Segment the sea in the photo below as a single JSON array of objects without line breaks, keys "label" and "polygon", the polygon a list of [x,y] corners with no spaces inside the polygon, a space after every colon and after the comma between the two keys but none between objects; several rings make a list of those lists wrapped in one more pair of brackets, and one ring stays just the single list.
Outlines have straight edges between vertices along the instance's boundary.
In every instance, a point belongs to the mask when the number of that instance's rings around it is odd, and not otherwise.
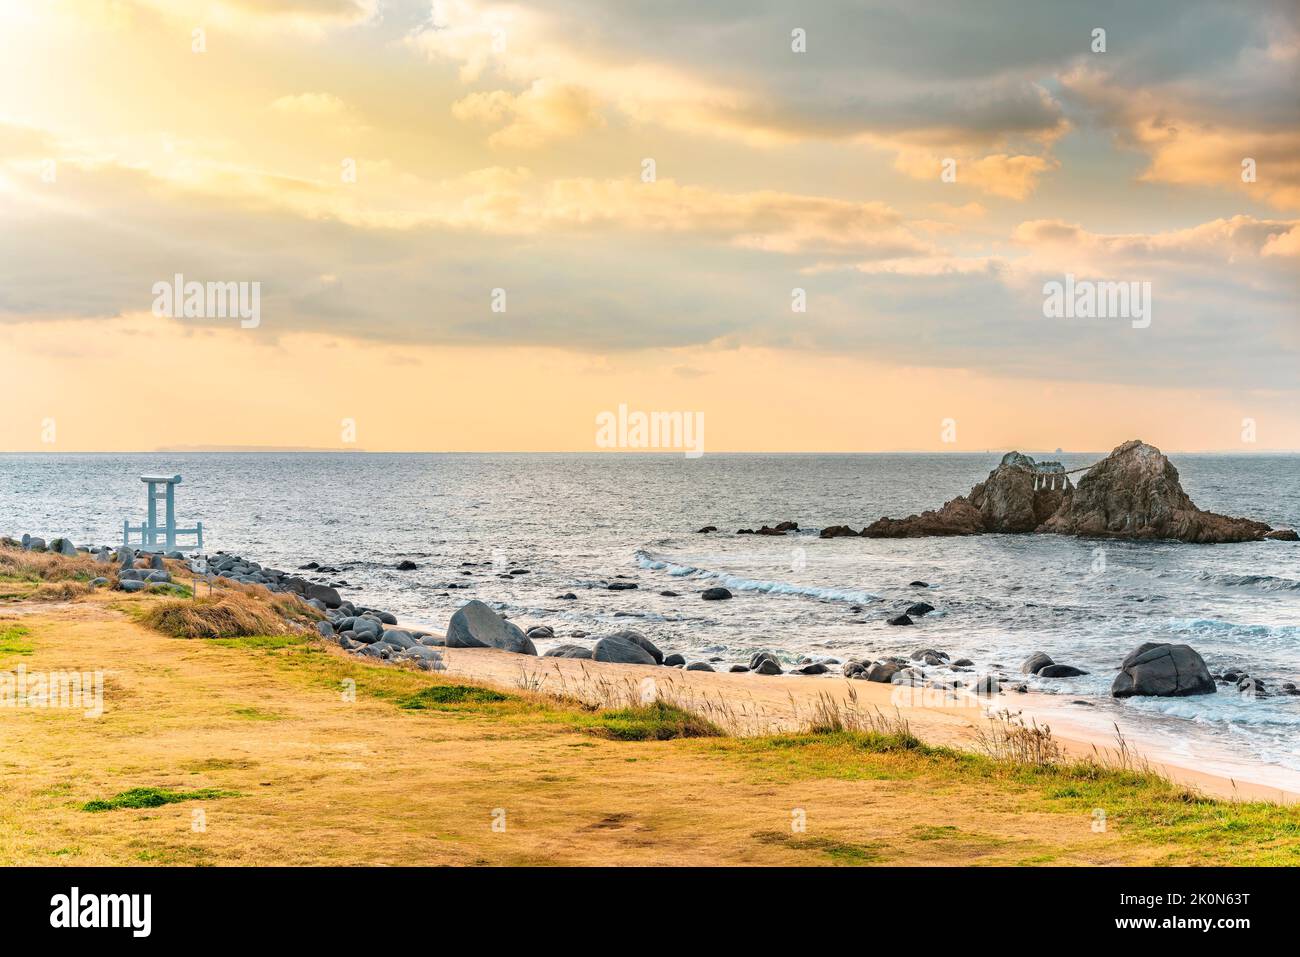
[{"label": "sea", "polygon": [[[1187,643],[1203,655],[1212,672],[1242,668],[1271,689],[1300,680],[1300,544],[1274,541],[1225,545],[1084,540],[1045,534],[897,540],[817,537],[827,525],[863,526],[883,515],[899,517],[937,506],[987,477],[1001,453],[885,454],[538,454],[408,454],[252,452],[0,455],[0,533],[70,536],[78,544],[119,544],[124,521],[141,522],[147,508],[141,474],[181,474],[176,514],[182,527],[203,522],[206,552],[225,550],[286,571],[315,562],[338,570],[317,576],[360,604],[392,611],[406,624],[441,629],[461,603],[480,598],[523,626],[551,624],[558,644],[634,627],[667,651],[723,669],[767,649],[791,665],[805,658],[877,658],[931,647],[974,663],[958,680],[987,672],[1004,674],[1045,695],[1003,695],[1012,708],[1029,699],[1050,702],[1061,721],[1147,743],[1158,755],[1262,783],[1300,786],[1300,696],[1245,696],[1223,685],[1214,696],[1114,700],[1108,692],[1121,659],[1143,641]],[[1174,454],[1184,488],[1200,508],[1300,528],[1300,454]],[[1037,650],[1089,672],[1080,678],[1048,680],[1019,675],[1020,662]],[[1073,468],[1097,462],[1105,453],[1023,452]],[[885,622],[922,599],[937,609],[908,627]],[[795,521],[800,531],[770,538],[737,531]],[[700,592],[718,585],[733,592],[730,601],[703,601]],[[835,666],[830,677],[785,676],[769,680],[843,680]]]}]

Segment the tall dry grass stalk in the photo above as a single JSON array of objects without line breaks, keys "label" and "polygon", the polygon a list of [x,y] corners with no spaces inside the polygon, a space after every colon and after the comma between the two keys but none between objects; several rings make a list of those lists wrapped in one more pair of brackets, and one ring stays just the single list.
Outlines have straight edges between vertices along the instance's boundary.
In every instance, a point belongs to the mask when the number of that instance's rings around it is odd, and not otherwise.
[{"label": "tall dry grass stalk", "polygon": [[1042,766],[1062,761],[1063,753],[1060,744],[1053,738],[1050,726],[1038,724],[1035,719],[1024,720],[1023,713],[1004,710],[990,715],[987,726],[976,728],[975,742],[978,749],[989,757],[1021,764]]},{"label": "tall dry grass stalk", "polygon": [[667,674],[651,676],[652,685],[646,685],[647,678],[613,677],[595,672],[579,659],[579,675],[568,675],[557,662],[548,668],[545,658],[521,664],[513,685],[523,690],[542,694],[591,709],[620,709],[660,701],[693,713],[731,735],[765,734],[788,729],[779,716],[766,715],[754,703],[729,699],[720,691],[711,694],[699,691],[677,680],[675,669],[662,669]]}]

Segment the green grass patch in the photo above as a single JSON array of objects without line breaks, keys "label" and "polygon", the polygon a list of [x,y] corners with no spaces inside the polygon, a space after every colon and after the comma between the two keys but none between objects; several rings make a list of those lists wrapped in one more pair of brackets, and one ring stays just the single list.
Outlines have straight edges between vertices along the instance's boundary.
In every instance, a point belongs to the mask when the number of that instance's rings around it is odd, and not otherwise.
[{"label": "green grass patch", "polygon": [[929,841],[951,839],[961,837],[961,832],[957,827],[949,825],[940,825],[938,826],[917,826],[912,829],[912,839],[920,841]]},{"label": "green grass patch", "polygon": [[35,650],[34,645],[29,639],[29,631],[21,625],[12,625],[0,625],[0,660],[16,655],[31,655]]},{"label": "green grass patch", "polygon": [[237,792],[208,788],[191,791],[177,791],[153,787],[143,787],[128,790],[108,799],[93,800],[83,804],[82,810],[93,813],[121,809],[155,808],[168,804],[194,800],[208,800],[239,796]]},{"label": "green grass patch", "polygon": [[398,701],[398,706],[405,710],[444,710],[450,706],[469,704],[494,704],[510,700],[510,696],[489,688],[468,685],[451,684],[447,685],[434,685],[423,689]]},{"label": "green grass patch", "polygon": [[836,863],[855,865],[867,864],[880,858],[881,852],[872,846],[836,840],[824,837],[811,837],[801,834],[787,834],[776,831],[755,832],[754,837],[759,843],[786,847],[797,850],[821,853]]},{"label": "green grass patch", "polygon": [[580,715],[580,722],[594,732],[613,739],[627,741],[667,740],[685,738],[721,737],[723,733],[718,727],[697,715],[661,700],[649,704]]},{"label": "green grass patch", "polygon": [[187,586],[172,582],[156,582],[149,585],[145,590],[151,594],[159,594],[182,598],[188,598],[192,597],[192,590]]}]

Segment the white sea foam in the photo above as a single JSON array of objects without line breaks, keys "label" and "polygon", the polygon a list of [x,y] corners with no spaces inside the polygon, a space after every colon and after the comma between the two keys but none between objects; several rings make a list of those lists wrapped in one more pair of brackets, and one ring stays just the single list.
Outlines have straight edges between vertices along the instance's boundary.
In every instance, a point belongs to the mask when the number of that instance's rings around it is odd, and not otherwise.
[{"label": "white sea foam", "polygon": [[676,563],[653,556],[643,551],[637,551],[636,556],[638,566],[647,570],[664,571],[671,576],[678,577],[694,576],[735,590],[760,592],[765,594],[802,596],[819,600],[864,604],[878,601],[880,596],[863,590],[823,587],[775,580],[757,579]]}]

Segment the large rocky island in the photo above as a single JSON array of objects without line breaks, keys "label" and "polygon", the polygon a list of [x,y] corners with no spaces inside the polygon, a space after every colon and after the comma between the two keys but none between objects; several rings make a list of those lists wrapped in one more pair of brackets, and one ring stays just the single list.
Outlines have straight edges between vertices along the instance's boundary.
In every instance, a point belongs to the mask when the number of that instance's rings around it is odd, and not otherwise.
[{"label": "large rocky island", "polygon": [[[901,538],[989,533],[1050,533],[1122,539],[1167,539],[1199,543],[1253,542],[1267,537],[1295,540],[1296,532],[1286,529],[1274,530],[1266,523],[1199,510],[1181,487],[1177,470],[1160,450],[1137,439],[1118,446],[1106,458],[1092,466],[1074,487],[1059,463],[1039,463],[1018,452],[1008,452],[986,480],[974,486],[969,493],[946,502],[941,508],[901,519],[882,518],[863,529],[861,536]],[[825,538],[854,533],[848,528],[825,529]]]}]

